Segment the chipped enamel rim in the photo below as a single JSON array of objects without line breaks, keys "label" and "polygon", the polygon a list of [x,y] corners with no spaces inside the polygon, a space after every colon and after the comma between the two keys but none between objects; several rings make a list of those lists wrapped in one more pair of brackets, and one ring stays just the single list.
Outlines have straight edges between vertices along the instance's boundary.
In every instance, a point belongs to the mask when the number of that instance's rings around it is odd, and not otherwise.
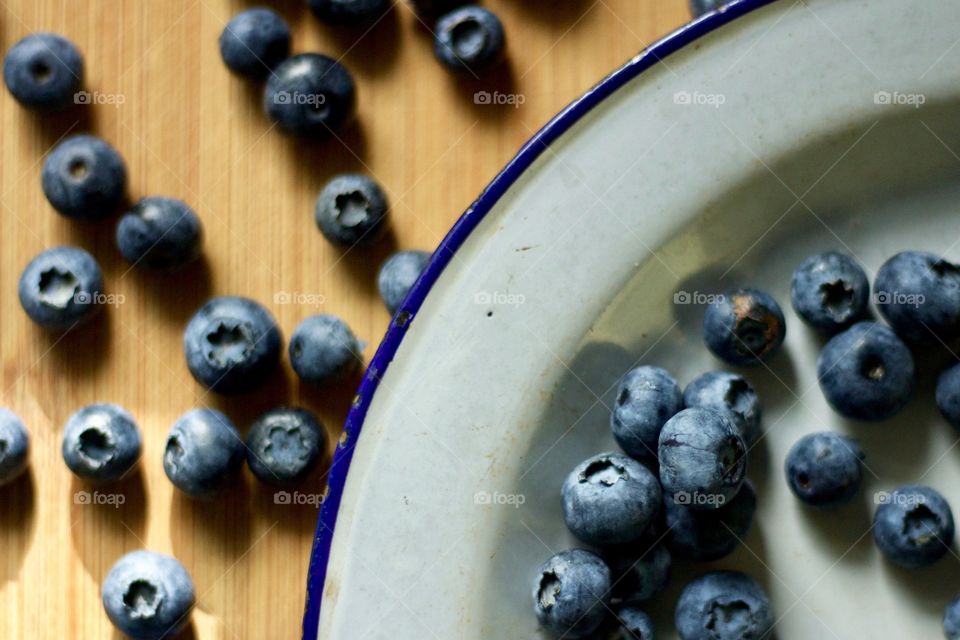
[{"label": "chipped enamel rim", "polygon": [[302,636],[304,640],[317,640],[322,596],[337,518],[355,446],[382,375],[390,364],[419,309],[455,253],[500,199],[550,145],[599,105],[629,82],[667,57],[726,24],[776,0],[734,0],[731,4],[688,23],[643,51],[564,109],[530,139],[461,216],[438,246],[425,269],[396,313],[361,382],[344,426],[344,433],[334,454],[328,476],[328,484],[316,529],[307,580],[307,590]]}]

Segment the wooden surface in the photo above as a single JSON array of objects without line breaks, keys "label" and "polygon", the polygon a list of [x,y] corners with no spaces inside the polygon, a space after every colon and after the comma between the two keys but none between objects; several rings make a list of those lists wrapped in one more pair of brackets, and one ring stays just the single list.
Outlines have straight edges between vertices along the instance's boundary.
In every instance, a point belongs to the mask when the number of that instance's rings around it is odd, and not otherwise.
[{"label": "wooden surface", "polygon": [[[191,379],[181,352],[181,331],[192,312],[211,294],[241,294],[266,303],[288,336],[299,320],[317,311],[341,315],[366,342],[369,359],[389,321],[375,293],[375,269],[394,247],[433,249],[460,213],[513,154],[553,114],[639,50],[687,19],[685,0],[488,0],[506,24],[510,65],[484,80],[456,81],[434,63],[429,32],[401,5],[368,33],[332,30],[315,21],[301,0],[269,1],[291,22],[295,52],[318,51],[344,59],[359,84],[359,123],[328,143],[312,144],[287,139],[262,116],[259,88],[229,75],[220,61],[216,39],[229,16],[251,5],[239,0],[0,0],[0,29],[3,51],[30,31],[58,31],[78,43],[86,58],[86,89],[107,102],[42,119],[20,108],[4,90],[0,96],[0,301],[0,402],[25,418],[33,439],[30,475],[0,491],[0,638],[108,638],[116,636],[99,603],[100,580],[122,553],[144,547],[173,554],[185,564],[197,586],[198,602],[187,637],[257,639],[299,637],[307,565],[317,508],[281,505],[249,476],[214,503],[195,503],[175,493],[160,466],[166,431],[178,415],[195,406],[217,406],[233,417],[243,432],[258,412],[283,403],[305,405],[321,414],[334,444],[352,394],[351,385],[326,393],[303,388],[292,378],[287,361],[269,387],[248,397],[228,401],[206,392]],[[128,163],[130,196],[170,195],[194,205],[206,228],[205,261],[186,273],[164,278],[128,270],[113,245],[113,223],[76,224],[57,216],[42,196],[38,172],[46,152],[63,134],[93,131],[118,147]],[[57,339],[33,327],[17,304],[16,285],[22,268],[39,250],[57,244],[79,244],[101,260],[109,292],[119,301],[92,325]],[[117,402],[135,415],[145,436],[141,472],[120,485],[96,489],[122,506],[79,504],[75,494],[93,490],[71,477],[60,457],[60,434],[68,416],[84,404]],[[384,184],[392,200],[393,236],[372,250],[341,252],[328,245],[313,225],[313,200],[326,179],[339,171],[367,171]],[[520,107],[474,104],[477,90],[521,95]],[[301,491],[319,495],[322,481]]]}]

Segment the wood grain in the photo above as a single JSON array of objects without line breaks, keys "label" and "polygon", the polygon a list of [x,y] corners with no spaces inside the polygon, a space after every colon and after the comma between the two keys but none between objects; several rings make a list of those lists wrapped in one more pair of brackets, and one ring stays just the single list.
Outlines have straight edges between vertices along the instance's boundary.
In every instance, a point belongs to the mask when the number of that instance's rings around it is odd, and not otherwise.
[{"label": "wood grain", "polygon": [[[25,418],[33,438],[31,473],[0,493],[3,514],[0,529],[0,638],[117,638],[99,604],[99,582],[119,555],[142,546],[176,555],[192,573],[200,597],[188,636],[206,639],[299,638],[307,563],[317,511],[313,506],[281,506],[248,476],[216,503],[195,503],[175,493],[160,465],[165,433],[176,417],[194,406],[223,408],[243,430],[257,413],[281,403],[304,405],[320,413],[334,443],[353,392],[349,385],[327,393],[303,388],[291,376],[287,362],[267,389],[234,401],[208,394],[191,379],[181,353],[181,332],[189,316],[208,296],[242,294],[267,303],[288,336],[300,319],[319,311],[340,314],[366,342],[369,359],[389,321],[373,285],[377,266],[393,248],[434,248],[460,213],[513,154],[550,116],[653,40],[687,20],[685,0],[489,0],[506,25],[510,44],[510,65],[482,80],[456,81],[433,62],[429,31],[402,5],[367,33],[331,30],[315,21],[301,0],[272,2],[293,26],[295,51],[320,51],[343,59],[356,75],[360,93],[359,122],[333,141],[313,144],[284,138],[261,114],[259,89],[228,74],[218,57],[217,38],[227,18],[250,5],[242,0],[0,0],[0,29],[3,51],[29,32],[50,30],[69,36],[86,54],[86,88],[123,104],[100,104],[42,118],[21,109],[4,90],[0,96],[0,356],[0,402]],[[41,194],[38,169],[47,151],[62,135],[91,130],[119,147],[128,164],[131,199],[154,194],[183,198],[198,210],[207,232],[204,263],[183,274],[163,278],[129,270],[113,246],[113,223],[75,224],[56,215]],[[16,286],[21,269],[39,250],[57,244],[77,244],[90,250],[103,264],[108,291],[122,299],[92,325],[56,339],[33,327],[17,305]],[[71,477],[60,458],[60,434],[67,417],[80,406],[97,401],[117,402],[135,414],[145,436],[142,471],[120,485],[97,490],[124,497],[121,507],[76,504],[75,493],[92,490]],[[388,190],[393,204],[393,235],[374,250],[339,252],[324,241],[312,222],[313,199],[326,178],[346,170],[372,173]],[[474,105],[477,90],[522,95],[521,106]],[[283,291],[296,303],[280,304]],[[321,482],[302,491],[320,493]]]}]

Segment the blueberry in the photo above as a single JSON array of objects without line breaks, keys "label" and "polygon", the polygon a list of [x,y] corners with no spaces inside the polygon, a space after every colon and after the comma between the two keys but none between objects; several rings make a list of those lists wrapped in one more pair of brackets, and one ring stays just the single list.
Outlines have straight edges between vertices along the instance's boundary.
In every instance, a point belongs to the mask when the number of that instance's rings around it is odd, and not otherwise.
[{"label": "blueberry", "polygon": [[141,266],[150,270],[171,271],[184,267],[200,255],[203,234],[200,220],[192,209],[185,203],[177,199],[162,197],[148,197],[141,200],[127,213],[123,216],[117,228],[116,239],[119,250],[127,261],[136,266]]},{"label": "blueberry", "polygon": [[860,420],[882,420],[896,414],[909,400],[915,387],[915,370],[913,357],[910,351],[894,332],[882,324],[871,322],[860,322],[834,337],[826,344],[817,361],[818,380],[825,397],[835,410],[847,417]]},{"label": "blueberry", "polygon": [[139,430],[131,415],[119,406],[111,404],[93,404],[80,409],[69,418],[63,433],[62,454],[67,467],[78,477],[96,481],[115,481],[121,479],[136,465],[141,453],[141,438]]},{"label": "blueberry", "polygon": [[6,408],[0,408],[0,486],[8,484],[20,476],[27,469],[30,444],[27,430],[21,419]]},{"label": "blueberry", "polygon": [[79,49],[71,42],[62,36],[51,33],[34,33],[17,42],[4,59],[4,82],[15,99],[26,107],[45,111],[61,109],[74,102],[74,97],[83,80],[83,60]]},{"label": "blueberry", "polygon": [[873,522],[873,534],[877,547],[891,562],[906,568],[918,568],[932,564],[946,554],[953,542],[955,528],[951,509],[943,496],[929,486],[910,485],[899,488],[888,494],[878,494],[880,503],[875,512]]},{"label": "blueberry", "polygon": [[681,640],[758,640],[766,637],[774,624],[769,599],[763,588],[752,578],[737,571],[718,571],[705,574],[695,579],[685,587],[678,602],[675,617],[675,624]]},{"label": "blueberry", "polygon": [[316,202],[315,215],[316,223],[327,240],[340,246],[368,245],[376,241],[383,234],[389,208],[386,195],[380,186],[369,177],[358,174],[341,174],[333,178],[323,187]]},{"label": "blueberry", "polygon": [[308,0],[309,6],[318,19],[326,23],[336,25],[369,25],[377,21],[390,7],[390,0]]},{"label": "blueberry", "polygon": [[377,280],[379,293],[385,305],[391,314],[395,313],[429,262],[431,254],[423,251],[402,251],[392,254],[380,267]]},{"label": "blueberry", "polygon": [[659,434],[664,424],[682,409],[682,396],[680,388],[671,375],[664,369],[652,366],[642,366],[629,371],[622,379],[617,390],[617,396],[610,420],[611,429],[618,444],[627,454],[641,461],[652,462],[656,460]]},{"label": "blueberry", "polygon": [[942,371],[938,378],[936,389],[936,402],[940,411],[946,420],[956,428],[960,429],[960,364],[956,364]]},{"label": "blueberry", "polygon": [[699,376],[684,389],[683,402],[685,408],[704,408],[728,411],[745,442],[752,445],[761,436],[761,408],[758,395],[750,383],[741,375],[724,371],[712,371]]},{"label": "blueberry", "polygon": [[667,422],[660,433],[658,452],[660,467],[660,477],[664,492],[671,495],[673,499],[694,508],[713,509],[720,507],[736,495],[744,481],[746,468],[746,445],[728,413],[704,408],[692,408],[681,411]]},{"label": "blueberry", "polygon": [[60,331],[68,329],[91,318],[99,311],[103,286],[102,272],[96,260],[84,250],[74,247],[54,247],[39,254],[26,266],[19,281],[18,292],[20,303],[26,313],[35,323],[47,329]]},{"label": "blueberry", "polygon": [[874,287],[877,308],[896,333],[907,342],[926,343],[952,340],[960,335],[960,267],[934,254],[916,251],[908,251],[896,254],[881,266],[876,275]]},{"label": "blueberry", "polygon": [[104,579],[102,590],[102,602],[107,615],[119,631],[136,640],[156,640],[173,637],[188,624],[190,612],[195,602],[195,588],[189,575],[180,562],[168,555],[142,550],[126,554],[116,562]]},{"label": "blueberry", "polygon": [[55,210],[67,217],[80,220],[102,219],[113,214],[125,195],[126,183],[126,170],[124,162],[118,151],[104,140],[90,135],[75,135],[64,140],[55,147],[45,160],[42,171],[42,186],[44,194]]},{"label": "blueberry", "polygon": [[307,410],[294,408],[278,408],[265,413],[255,421],[247,436],[247,459],[249,467],[256,477],[265,483],[277,486],[292,486],[304,480],[316,469],[326,448],[326,435],[323,427],[316,417]]},{"label": "blueberry", "polygon": [[615,615],[620,627],[615,636],[610,640],[656,640],[655,627],[652,618],[642,610],[632,605],[626,605],[618,608]]},{"label": "blueberry", "polygon": [[467,5],[455,9],[439,18],[435,28],[434,52],[437,59],[449,69],[471,73],[478,73],[494,65],[502,59],[505,46],[505,36],[502,23],[494,13],[478,5]]},{"label": "blueberry", "polygon": [[851,438],[832,432],[821,432],[805,435],[790,449],[785,461],[785,470],[788,486],[800,500],[810,505],[826,507],[846,504],[858,493],[861,482],[861,465],[864,455],[858,443]]},{"label": "blueberry", "polygon": [[695,18],[712,11],[719,9],[732,1],[730,0],[689,0],[689,5],[691,13]]},{"label": "blueberry", "polygon": [[289,348],[289,355],[293,369],[302,381],[318,385],[329,385],[342,381],[356,372],[362,360],[362,348],[354,334],[342,320],[332,315],[314,315],[303,320],[297,327],[291,337]]},{"label": "blueberry", "polygon": [[245,447],[242,439],[230,419],[220,411],[209,409],[195,409],[185,414],[176,421],[168,434],[163,459],[163,467],[167,476],[176,487],[188,495],[201,498],[211,496],[222,486],[229,476],[239,469],[245,458]]},{"label": "blueberry", "polygon": [[200,308],[188,323],[184,336],[184,348],[188,366],[195,379],[208,388],[223,394],[238,394],[253,390],[263,384],[276,367],[282,346],[282,337],[274,319],[266,309],[256,302],[242,297],[225,296],[212,299]]},{"label": "blueberry", "polygon": [[667,547],[677,557],[699,562],[715,561],[732,553],[749,533],[757,506],[756,494],[751,481],[745,481],[741,489],[733,499],[716,509],[697,509],[675,502],[671,496],[665,494],[664,503]]},{"label": "blueberry", "polygon": [[869,281],[862,267],[851,257],[842,253],[830,251],[808,257],[794,272],[791,285],[791,301],[796,312],[803,320],[816,329],[832,334],[866,317],[869,300]]},{"label": "blueberry", "polygon": [[631,458],[613,453],[604,453],[592,457],[579,464],[567,477],[562,488],[562,505],[566,523],[571,532],[586,543],[599,546],[624,544],[641,539],[657,516],[662,498],[660,486],[652,472]]},{"label": "blueberry", "polygon": [[603,557],[610,569],[613,586],[612,594],[613,600],[635,604],[648,601],[663,591],[668,585],[672,570],[672,558],[668,549],[663,544],[641,545],[634,543],[605,550]]},{"label": "blueberry", "polygon": [[943,618],[943,629],[945,640],[960,640],[960,595],[951,601],[945,608]]},{"label": "blueberry", "polygon": [[318,54],[301,54],[289,58],[278,65],[268,79],[265,87],[264,104],[268,116],[284,130],[296,136],[321,138],[329,136],[352,118],[356,107],[356,86],[350,73],[343,65],[329,57]]},{"label": "blueberry", "polygon": [[253,8],[235,15],[225,26],[219,38],[220,53],[226,66],[235,73],[255,79],[262,79],[275,67],[289,56],[291,37],[289,26],[278,14],[268,8]]},{"label": "blueberry", "polygon": [[533,594],[535,613],[541,625],[555,635],[573,639],[589,637],[605,620],[610,597],[611,579],[610,571],[600,557],[586,550],[574,549],[558,553],[546,561],[539,569],[533,584]]},{"label": "blueberry", "polygon": [[435,17],[449,12],[458,7],[467,3],[466,0],[410,0],[416,11],[421,17],[428,18]]},{"label": "blueberry", "polygon": [[718,357],[734,365],[750,365],[767,358],[778,350],[784,339],[786,330],[784,316],[778,303],[767,293],[753,289],[741,289],[721,295],[706,310],[703,326],[704,338],[709,349]]}]

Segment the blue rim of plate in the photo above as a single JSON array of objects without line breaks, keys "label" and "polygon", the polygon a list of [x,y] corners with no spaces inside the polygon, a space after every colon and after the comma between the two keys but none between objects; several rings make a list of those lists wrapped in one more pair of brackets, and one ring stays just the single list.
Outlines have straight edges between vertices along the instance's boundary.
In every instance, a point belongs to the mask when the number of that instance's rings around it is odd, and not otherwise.
[{"label": "blue rim of plate", "polygon": [[356,443],[380,379],[393,359],[405,335],[426,297],[456,252],[504,194],[554,141],[574,126],[577,122],[627,83],[668,56],[737,18],[777,0],[735,0],[719,10],[709,13],[685,25],[653,44],[607,77],[559,113],[532,137],[461,216],[438,246],[425,269],[394,316],[384,338],[365,372],[344,425],[344,436],[336,449],[328,474],[328,486],[321,508],[316,529],[307,580],[307,588],[302,640],[317,640],[322,597],[336,521]]}]

